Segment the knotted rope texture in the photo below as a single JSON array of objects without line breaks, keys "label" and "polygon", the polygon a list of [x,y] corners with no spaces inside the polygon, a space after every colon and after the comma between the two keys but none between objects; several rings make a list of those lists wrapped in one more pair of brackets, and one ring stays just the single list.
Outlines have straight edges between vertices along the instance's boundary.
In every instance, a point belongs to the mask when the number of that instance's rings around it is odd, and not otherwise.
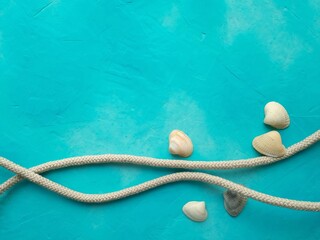
[{"label": "knotted rope texture", "polygon": [[248,168],[270,164],[288,158],[309,147],[320,140],[320,129],[303,140],[287,148],[286,154],[282,157],[277,158],[271,157],[259,157],[247,159],[219,161],[192,161],[180,160],[158,159],[153,158],[128,155],[104,154],[106,155],[93,155],[68,158],[49,162],[27,169],[16,164],[0,156],[0,166],[18,174],[0,185],[0,194],[4,192],[24,178],[32,182],[59,194],[66,197],[77,201],[89,203],[98,203],[114,201],[124,198],[170,183],[182,181],[197,181],[217,185],[222,187],[239,193],[247,197],[269,204],[277,206],[299,210],[314,211],[320,211],[320,202],[300,201],[277,197],[265,194],[248,188],[217,176],[200,172],[182,172],[170,174],[121,190],[109,193],[99,194],[87,194],[79,192],[63,186],[44,177],[38,174],[48,171],[67,167],[92,164],[111,163],[134,164],[155,167],[170,168],[193,169],[229,169]]}]

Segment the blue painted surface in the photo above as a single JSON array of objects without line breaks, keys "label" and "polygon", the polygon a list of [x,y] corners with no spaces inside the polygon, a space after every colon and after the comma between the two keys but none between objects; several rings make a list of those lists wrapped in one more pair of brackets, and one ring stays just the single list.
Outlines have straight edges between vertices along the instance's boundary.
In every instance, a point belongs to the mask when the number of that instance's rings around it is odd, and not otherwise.
[{"label": "blue painted surface", "polygon": [[[37,1],[1,0],[0,5],[0,154],[24,166],[29,167],[60,158],[86,154],[123,153],[172,159],[167,150],[167,136],[172,129],[181,129],[188,133],[194,142],[195,152],[189,159],[217,160],[247,158],[259,155],[250,147],[252,138],[270,129],[263,124],[263,106],[273,99],[283,104],[291,115],[291,127],[280,132],[287,147],[319,129],[320,111],[319,91],[320,87],[320,0],[298,1],[210,1],[168,1],[126,0],[91,1],[41,0]],[[221,188],[198,183],[179,183],[166,186],[123,200],[109,204],[91,205],[74,202],[24,181],[0,197],[0,239],[243,239],[320,239],[320,213],[301,212],[274,207],[250,200],[244,212],[237,218],[231,218],[223,209]],[[267,167],[244,170],[210,172],[263,192],[287,198],[320,201],[319,144],[288,160]],[[104,165],[65,169],[44,174],[49,178],[77,190],[89,193],[101,193],[121,189],[174,171],[134,166]],[[181,212],[182,205],[191,200],[205,200],[210,217],[203,223],[190,222]],[[6,181],[13,173],[0,168],[0,182]]]}]

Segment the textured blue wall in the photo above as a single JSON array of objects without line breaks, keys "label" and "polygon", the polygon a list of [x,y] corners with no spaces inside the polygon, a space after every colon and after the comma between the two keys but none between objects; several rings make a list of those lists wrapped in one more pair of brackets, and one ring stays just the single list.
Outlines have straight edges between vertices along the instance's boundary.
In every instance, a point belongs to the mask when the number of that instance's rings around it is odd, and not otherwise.
[{"label": "textured blue wall", "polygon": [[[245,158],[259,155],[251,148],[251,139],[270,129],[263,125],[263,106],[270,100],[280,101],[291,115],[291,127],[281,132],[284,144],[288,146],[302,139],[320,127],[320,4],[319,0],[298,1],[202,0],[169,1],[157,0],[102,0],[98,1],[72,0],[0,0],[0,154],[28,168],[54,159],[87,154],[122,153],[167,158],[172,158],[167,151],[167,138],[170,131],[176,128],[186,131],[194,142],[195,152],[189,159],[215,160]],[[301,212],[274,207],[250,200],[244,212],[237,218],[232,218],[223,210],[222,188],[196,183],[179,183],[166,186],[115,203],[96,205],[82,204],[66,199],[28,182],[23,182],[0,197],[0,239],[184,239],[320,239],[320,213]],[[211,172],[258,190],[281,197],[320,201],[319,144],[288,160],[267,167],[244,170]],[[134,166],[103,165],[74,168],[48,173],[47,177],[74,189],[90,193],[101,193],[121,189],[174,171]],[[182,206],[190,200],[205,200],[210,215],[205,223],[193,223],[181,213]],[[9,178],[13,173],[0,168],[0,183]]]}]

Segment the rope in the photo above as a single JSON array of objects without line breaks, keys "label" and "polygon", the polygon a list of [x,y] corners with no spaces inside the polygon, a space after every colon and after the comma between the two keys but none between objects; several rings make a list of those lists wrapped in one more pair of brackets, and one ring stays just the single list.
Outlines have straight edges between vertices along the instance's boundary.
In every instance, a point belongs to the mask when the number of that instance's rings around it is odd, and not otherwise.
[{"label": "rope", "polygon": [[[92,155],[68,158],[49,162],[30,168],[31,171],[38,173],[42,173],[53,170],[63,168],[74,166],[94,164],[111,163],[131,164],[165,168],[188,169],[210,169],[221,170],[255,167],[270,164],[288,158],[309,147],[320,140],[320,129],[303,140],[287,148],[286,154],[282,157],[277,158],[264,156],[248,159],[220,161],[195,161],[181,160],[159,159],[154,158],[129,155],[105,154],[106,155]],[[15,176],[0,185],[0,194],[4,192],[23,179],[21,176]]]},{"label": "rope", "polygon": [[0,166],[4,167],[18,175],[11,178],[4,183],[0,185],[0,193],[2,193],[18,182],[25,178],[32,182],[59,194],[66,197],[77,201],[91,203],[98,203],[114,201],[134,195],[165,184],[182,181],[197,181],[217,185],[239,193],[247,197],[269,204],[277,206],[299,210],[314,211],[320,211],[320,202],[300,201],[276,197],[255,191],[241,185],[213,175],[199,172],[183,172],[171,174],[161,177],[121,190],[109,193],[101,194],[87,194],[75,191],[45,178],[38,174],[52,170],[66,167],[90,164],[108,163],[112,162],[117,163],[126,163],[156,167],[172,168],[195,169],[229,169],[253,167],[270,164],[287,158],[309,147],[313,144],[320,140],[320,129],[310,136],[288,148],[286,154],[282,158],[264,157],[260,157],[248,159],[224,161],[212,161],[208,162],[202,161],[171,160],[167,159],[157,159],[153,158],[128,155],[117,155],[111,154],[76,157],[53,161],[28,169],[20,166],[0,156]]}]

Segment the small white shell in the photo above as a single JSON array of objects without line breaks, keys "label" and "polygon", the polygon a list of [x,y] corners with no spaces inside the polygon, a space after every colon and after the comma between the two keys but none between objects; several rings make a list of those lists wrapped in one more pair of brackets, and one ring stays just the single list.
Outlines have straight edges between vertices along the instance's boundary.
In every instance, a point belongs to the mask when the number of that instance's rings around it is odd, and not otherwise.
[{"label": "small white shell", "polygon": [[191,139],[183,132],[179,130],[174,130],[170,133],[169,138],[169,152],[174,155],[178,155],[182,157],[187,157],[191,155],[193,151],[193,145]]},{"label": "small white shell", "polygon": [[261,135],[254,138],[252,144],[255,149],[262,154],[267,156],[276,157],[281,157],[285,155],[286,151],[285,147],[283,146],[280,134],[276,131],[271,131],[269,132]]},{"label": "small white shell", "polygon": [[184,205],[182,209],[185,215],[192,220],[198,222],[202,222],[206,220],[208,215],[206,208],[205,202],[203,201],[197,202],[199,201],[190,201]]},{"label": "small white shell", "polygon": [[264,123],[278,129],[283,129],[288,127],[290,123],[290,119],[288,114],[286,110],[280,103],[274,102],[270,102],[266,104],[264,110],[265,114]]}]

